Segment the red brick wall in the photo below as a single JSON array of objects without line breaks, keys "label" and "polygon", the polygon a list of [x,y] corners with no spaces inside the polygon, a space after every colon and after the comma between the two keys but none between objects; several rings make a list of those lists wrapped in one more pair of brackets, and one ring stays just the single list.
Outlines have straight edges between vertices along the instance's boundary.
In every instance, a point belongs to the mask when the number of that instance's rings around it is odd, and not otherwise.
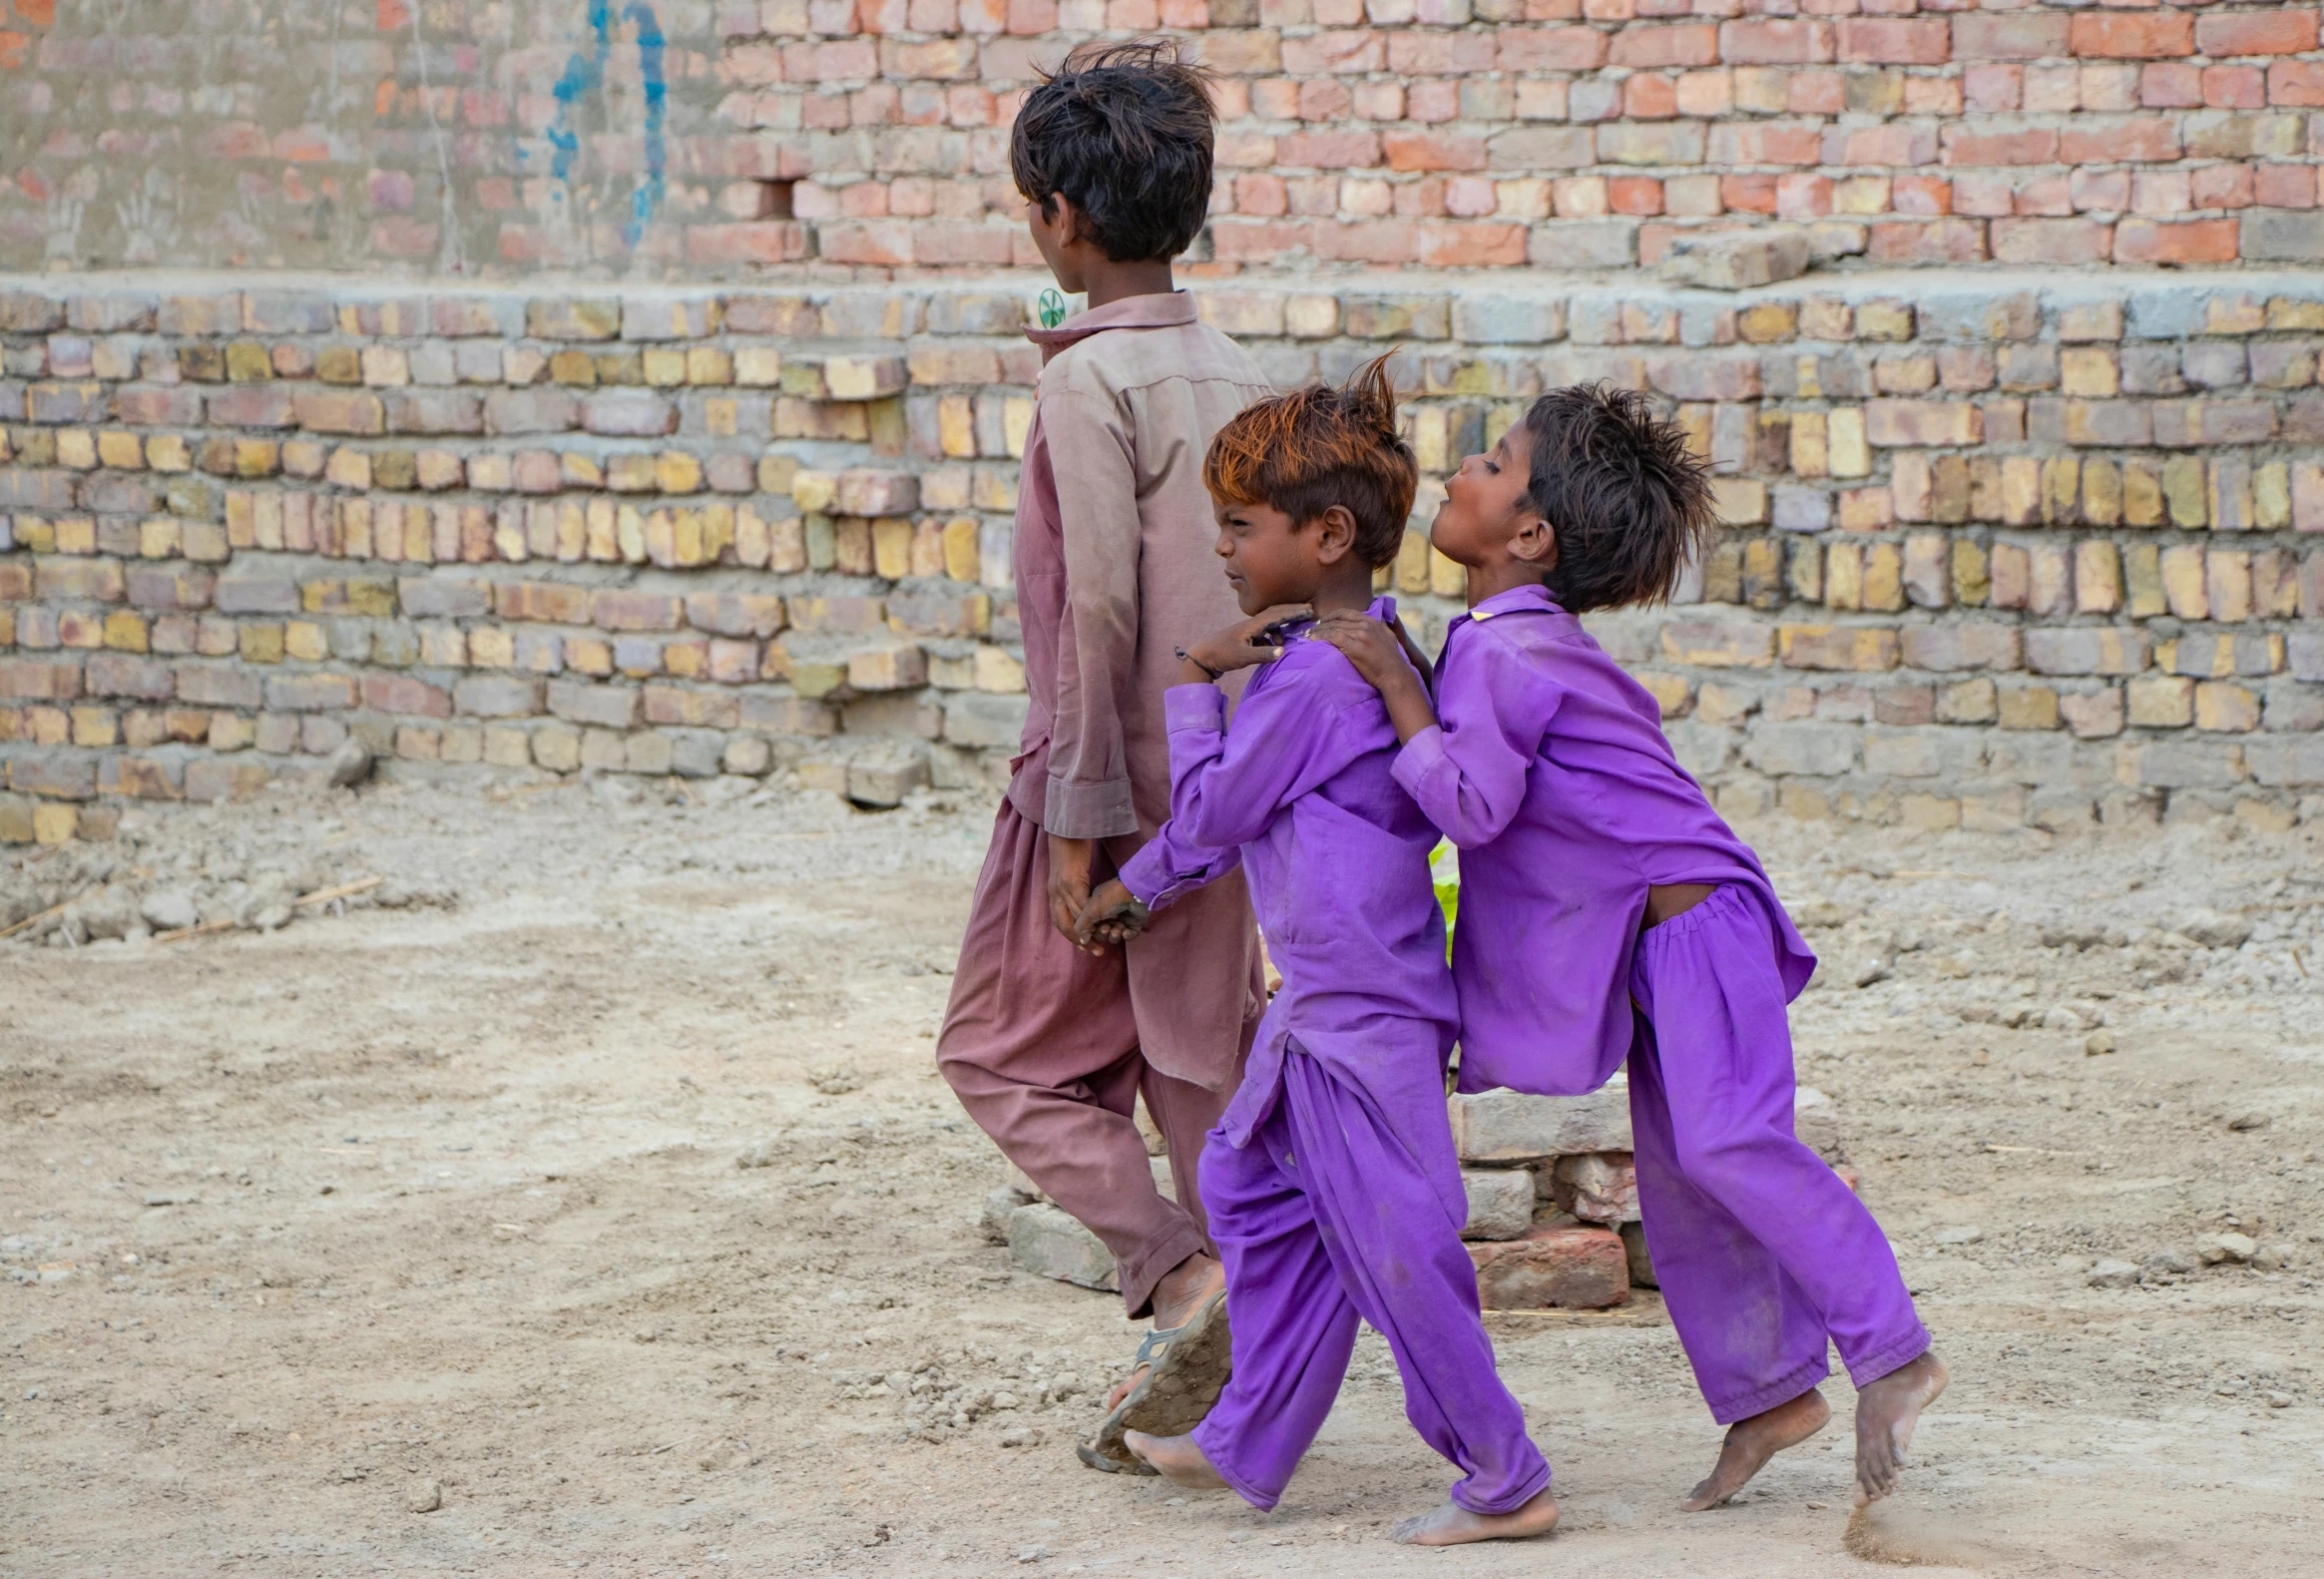
[{"label": "red brick wall", "polygon": [[0,1],[0,268],[154,263],[357,267],[478,274],[579,267],[721,278],[760,269],[988,268],[1028,263],[1005,170],[1006,127],[1035,67],[1086,37],[1184,32],[1221,75],[1221,174],[1204,253],[1222,269],[1314,264],[1614,266],[1655,261],[1680,229],[1794,220],[1823,226],[1826,249],[1871,264],[2324,263],[2324,62],[2317,5],[1921,0],[674,0],[614,6],[602,41],[586,1],[380,0],[359,7],[264,0],[146,0],[126,9]]}]

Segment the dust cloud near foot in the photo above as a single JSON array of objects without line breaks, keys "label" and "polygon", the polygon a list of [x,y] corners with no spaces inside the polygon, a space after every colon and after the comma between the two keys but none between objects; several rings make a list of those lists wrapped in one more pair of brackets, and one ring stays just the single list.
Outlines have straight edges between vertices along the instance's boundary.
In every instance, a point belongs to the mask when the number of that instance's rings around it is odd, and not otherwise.
[{"label": "dust cloud near foot", "polygon": [[[976,1225],[1002,1166],[932,1071],[932,1046],[991,808],[938,796],[875,815],[814,794],[611,780],[504,794],[402,785],[136,812],[119,843],[0,855],[0,926],[112,883],[102,926],[0,943],[0,1438],[8,1445],[0,1572],[77,1576],[587,1572],[593,1575],[1442,1574],[1442,1559],[1392,1542],[1394,1518],[1436,1500],[1454,1473],[1412,1435],[1386,1346],[1367,1333],[1322,1436],[1276,1511],[1081,1466],[1073,1453],[1139,1341],[1114,1297],[1026,1275]],[[1721,1442],[1655,1310],[1489,1316],[1502,1366],[1558,1476],[1556,1543],[1484,1543],[1458,1558],[1464,1576],[1538,1575],[1546,1554],[1601,1570],[1791,1576],[1854,1571],[1860,1551],[2023,1574],[2205,1572],[2225,1550],[2252,1572],[2301,1572],[2318,1548],[2320,1169],[2324,1129],[2324,861],[2314,839],[2195,827],[2082,836],[1911,833],[1780,821],[1749,828],[1825,966],[1796,1008],[1804,1125],[1843,1141],[1955,1379],[1918,1423],[1900,1486],[1849,1529],[1853,1452],[1829,1429],[1775,1457],[1715,1513],[1676,1509]],[[144,903],[162,919],[227,925],[165,944]],[[377,875],[374,889],[300,908],[302,896]]]}]

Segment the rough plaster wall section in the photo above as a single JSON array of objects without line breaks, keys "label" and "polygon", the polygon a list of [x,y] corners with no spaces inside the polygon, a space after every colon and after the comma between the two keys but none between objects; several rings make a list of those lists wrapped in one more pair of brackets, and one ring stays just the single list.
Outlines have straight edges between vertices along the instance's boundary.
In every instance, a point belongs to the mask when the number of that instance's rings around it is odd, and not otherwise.
[{"label": "rough plaster wall section", "polygon": [[1686,229],[1809,222],[1844,266],[2025,264],[2220,266],[2324,263],[2324,62],[2317,4],[2088,5],[2079,0],[0,0],[0,267],[159,265],[377,268],[436,274],[582,270],[644,276],[734,277],[774,265],[846,275],[1029,264],[1006,172],[1006,133],[1024,89],[1075,42],[1161,31],[1192,38],[1220,76],[1220,175],[1203,252],[1211,268],[1652,264]]},{"label": "rough plaster wall section", "polygon": [[[687,265],[689,239],[717,242],[719,213],[695,175],[740,152],[714,137],[717,63],[711,8],[697,0],[110,0],[62,5],[0,0],[0,265],[25,269],[135,265],[380,268],[448,275],[532,270],[536,266],[650,268]],[[754,262],[776,262],[804,251],[777,234],[756,244]]]},{"label": "rough plaster wall section", "polygon": [[[1026,706],[1011,584],[1013,508],[1039,355],[1023,337],[1028,279],[773,289],[507,290],[293,275],[0,279],[0,837],[32,836],[35,810],[119,796],[215,798],[316,767],[352,735],[407,772],[762,774],[783,767],[870,800],[993,775],[1015,747]],[[1562,277],[1417,283],[1409,276],[1204,285],[1201,310],[1247,343],[1279,385],[1338,375],[1396,342],[1428,517],[1444,475],[1548,386],[1601,377],[1649,390],[1717,464],[1728,530],[1670,607],[1592,621],[1602,641],[1657,695],[1682,759],[1728,805],[1951,827],[2232,813],[2275,824],[2324,811],[2324,274],[2193,277],[2121,270],[2087,276],[1866,274],[1726,294]],[[1439,641],[1461,583],[1416,530],[1385,580]]]}]

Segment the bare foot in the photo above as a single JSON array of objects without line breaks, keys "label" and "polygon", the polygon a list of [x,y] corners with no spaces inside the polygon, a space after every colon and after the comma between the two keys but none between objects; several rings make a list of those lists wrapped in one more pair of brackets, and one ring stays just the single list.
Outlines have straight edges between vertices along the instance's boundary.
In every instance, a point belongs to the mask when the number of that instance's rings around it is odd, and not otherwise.
[{"label": "bare foot", "polygon": [[1124,1442],[1137,1457],[1172,1483],[1190,1489],[1223,1490],[1230,1489],[1193,1441],[1190,1434],[1164,1437],[1134,1430],[1124,1431]]},{"label": "bare foot", "polygon": [[[1164,1329],[1182,1324],[1226,1285],[1222,1264],[1199,1251],[1186,1258],[1159,1281],[1152,1297],[1154,1327]],[[1110,1414],[1153,1367],[1144,1364],[1117,1383],[1108,1396],[1106,1410]]]},{"label": "bare foot", "polygon": [[1425,1546],[1446,1546],[1501,1539],[1522,1539],[1548,1534],[1557,1526],[1560,1510],[1550,1492],[1546,1489],[1510,1513],[1493,1515],[1477,1513],[1448,1500],[1433,1511],[1398,1522],[1391,1533],[1397,1543]]},{"label": "bare foot", "polygon": [[1681,1511],[1696,1512],[1718,1507],[1735,1494],[1778,1452],[1809,1438],[1826,1423],[1831,1410],[1819,1390],[1811,1389],[1794,1398],[1730,1425],[1712,1473],[1698,1484],[1681,1504]]},{"label": "bare foot", "polygon": [[1920,1412],[1943,1392],[1950,1376],[1946,1367],[1934,1351],[1929,1351],[1859,1390],[1856,1414],[1856,1505],[1862,1507],[1893,1491]]}]

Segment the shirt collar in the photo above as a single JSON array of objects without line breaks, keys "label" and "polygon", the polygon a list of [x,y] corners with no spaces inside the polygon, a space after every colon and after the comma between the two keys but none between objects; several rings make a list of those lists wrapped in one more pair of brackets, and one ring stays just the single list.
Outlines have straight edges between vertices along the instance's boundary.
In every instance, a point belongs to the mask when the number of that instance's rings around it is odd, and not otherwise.
[{"label": "shirt collar", "polygon": [[1494,595],[1473,606],[1464,618],[1482,622],[1500,614],[1525,611],[1558,613],[1563,611],[1544,584],[1530,583]]},{"label": "shirt collar", "polygon": [[[1393,596],[1385,594],[1375,598],[1365,611],[1366,616],[1393,627],[1398,618],[1396,601]],[[1285,623],[1285,632],[1303,632],[1313,627],[1316,622],[1311,617]]]},{"label": "shirt collar", "polygon": [[1106,329],[1173,326],[1196,322],[1195,305],[1191,294],[1183,289],[1129,297],[1078,313],[1055,328],[1026,327],[1026,337],[1043,348],[1045,361],[1067,346]]}]

